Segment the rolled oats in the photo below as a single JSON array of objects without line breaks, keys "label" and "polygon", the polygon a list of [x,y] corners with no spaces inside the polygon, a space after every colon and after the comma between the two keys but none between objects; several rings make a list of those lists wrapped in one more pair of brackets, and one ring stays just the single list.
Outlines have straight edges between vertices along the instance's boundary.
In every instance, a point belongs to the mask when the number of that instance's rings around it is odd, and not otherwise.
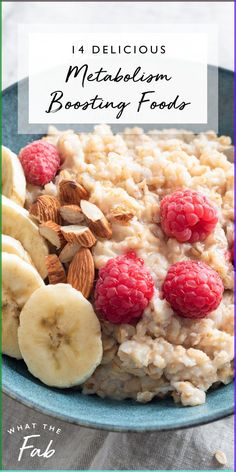
[{"label": "rolled oats", "polygon": [[[230,147],[230,138],[222,136],[218,138],[214,132],[195,136],[192,132],[170,130],[143,132],[141,128],[126,129],[123,133],[115,135],[107,125],[98,125],[93,133],[58,132],[53,127],[46,139],[57,145],[64,161],[60,179],[66,172],[66,178],[75,178],[90,194],[90,201],[98,206],[108,219],[119,208],[134,216],[123,225],[111,218],[112,226],[112,239],[99,239],[92,250],[96,269],[101,268],[110,259],[133,248],[139,257],[143,258],[153,277],[155,284],[154,296],[137,325],[114,325],[102,321],[104,355],[102,363],[83,386],[83,393],[88,394],[96,393],[102,397],[121,399],[129,397],[141,402],[151,401],[155,397],[172,396],[175,402],[193,406],[205,403],[206,391],[220,382],[226,384],[231,381],[233,374],[233,267],[226,254],[233,242],[233,166],[223,153]],[[223,299],[218,308],[205,319],[191,320],[176,316],[168,303],[161,298],[161,287],[169,266],[185,259],[193,259],[205,262],[218,272],[224,284],[225,290]],[[204,242],[193,244],[179,243],[174,239],[167,239],[159,226],[159,207],[162,197],[176,189],[185,187],[201,191],[217,205],[219,213],[219,222],[214,232]],[[219,463],[226,464],[223,454],[217,451],[215,455]],[[54,195],[56,188],[48,184],[46,191]]]}]

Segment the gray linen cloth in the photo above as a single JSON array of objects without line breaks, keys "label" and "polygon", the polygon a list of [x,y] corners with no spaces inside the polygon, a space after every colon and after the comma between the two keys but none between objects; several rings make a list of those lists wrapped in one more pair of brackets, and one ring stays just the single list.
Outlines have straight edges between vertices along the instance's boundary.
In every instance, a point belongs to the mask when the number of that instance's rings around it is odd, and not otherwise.
[{"label": "gray linen cloth", "polygon": [[[117,433],[85,428],[63,422],[34,411],[3,395],[3,469],[10,470],[129,470],[233,470],[233,416],[220,421],[199,427],[169,432],[137,433]],[[55,449],[55,454],[48,458],[35,456],[29,457],[33,449],[23,450],[20,463],[18,460],[19,452],[25,436],[39,433],[41,437],[33,438],[29,444],[41,449],[41,454],[45,451],[47,444],[52,440],[51,449]],[[224,452],[227,458],[228,464],[224,466],[219,464],[213,454],[218,450]],[[33,423],[37,423],[34,430],[25,429],[9,434],[10,428],[24,426]]]}]

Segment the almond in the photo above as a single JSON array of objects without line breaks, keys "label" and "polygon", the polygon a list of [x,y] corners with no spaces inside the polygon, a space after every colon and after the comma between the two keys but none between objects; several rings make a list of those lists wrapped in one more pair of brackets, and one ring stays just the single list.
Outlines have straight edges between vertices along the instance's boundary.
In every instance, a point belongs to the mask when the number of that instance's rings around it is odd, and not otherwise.
[{"label": "almond", "polygon": [[61,219],[59,211],[60,206],[60,202],[59,201],[56,197],[49,195],[42,195],[37,197],[36,201],[32,204],[29,210],[30,215],[37,219],[40,223],[45,222],[50,220],[60,224]]},{"label": "almond", "polygon": [[43,223],[39,226],[39,231],[42,236],[46,239],[54,246],[58,249],[64,246],[66,243],[61,231],[61,227],[56,223],[53,221],[51,221],[50,220]]},{"label": "almond", "polygon": [[89,198],[89,195],[87,191],[84,187],[74,180],[62,180],[59,184],[59,198],[62,205],[73,204],[79,205],[81,200],[82,199],[86,199],[85,200]]},{"label": "almond", "polygon": [[76,243],[67,243],[61,251],[59,255],[59,258],[62,263],[72,262],[71,261],[78,250],[82,247]]},{"label": "almond", "polygon": [[131,219],[135,216],[135,212],[128,209],[124,207],[120,206],[111,210],[111,211],[109,214],[109,220],[115,223],[118,223],[122,225],[127,225]]},{"label": "almond", "polygon": [[96,243],[96,239],[88,227],[84,226],[74,225],[68,225],[70,226],[65,226],[61,227],[61,230],[63,235],[67,242],[71,243],[75,243],[79,244],[84,247],[91,247]]},{"label": "almond", "polygon": [[67,281],[74,288],[81,292],[85,298],[88,298],[91,292],[93,285],[95,273],[93,257],[89,249],[85,248],[81,248],[75,255],[69,267]]},{"label": "almond", "polygon": [[61,206],[60,210],[60,214],[63,219],[64,220],[69,223],[72,224],[78,224],[82,223],[85,219],[83,214],[82,211],[78,205],[72,205],[65,205]]},{"label": "almond", "polygon": [[80,205],[82,211],[86,219],[87,223],[89,227],[96,236],[102,238],[110,239],[112,235],[112,231],[111,226],[110,224],[101,210],[94,204],[86,200],[81,200]]},{"label": "almond", "polygon": [[49,283],[52,284],[62,283],[66,283],[66,276],[65,271],[57,255],[53,254],[46,256],[46,264],[48,272]]}]

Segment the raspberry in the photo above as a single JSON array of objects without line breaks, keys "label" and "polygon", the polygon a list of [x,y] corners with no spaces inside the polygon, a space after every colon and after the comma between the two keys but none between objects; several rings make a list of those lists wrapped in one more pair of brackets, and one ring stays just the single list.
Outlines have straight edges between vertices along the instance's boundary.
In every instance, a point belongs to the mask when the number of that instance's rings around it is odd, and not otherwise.
[{"label": "raspberry", "polygon": [[161,202],[160,208],[161,226],[165,234],[169,237],[174,238],[181,243],[186,242],[194,243],[199,241],[203,241],[214,229],[218,221],[217,210],[212,204],[207,197],[196,191],[188,189],[184,190],[178,190],[169,195],[165,196]]},{"label": "raspberry", "polygon": [[138,320],[142,315],[149,302],[153,295],[154,289],[154,283],[151,275],[148,270],[144,267],[144,261],[136,256],[135,252],[131,251],[125,255],[110,259],[106,264],[99,272],[99,278],[95,290],[95,306],[97,311],[107,320],[113,323],[132,323]]},{"label": "raspberry", "polygon": [[176,263],[170,267],[162,287],[164,297],[170,304],[173,309],[179,316],[183,317],[196,319],[205,317],[209,313],[217,308],[221,301],[224,289],[222,281],[218,273],[205,263],[190,260]]},{"label": "raspberry", "polygon": [[59,168],[60,164],[60,160],[59,155],[56,148],[51,144],[47,142],[42,140],[38,140],[33,142],[29,144],[20,151],[19,158],[23,167],[26,179],[29,183],[42,186],[48,183],[53,180]]}]

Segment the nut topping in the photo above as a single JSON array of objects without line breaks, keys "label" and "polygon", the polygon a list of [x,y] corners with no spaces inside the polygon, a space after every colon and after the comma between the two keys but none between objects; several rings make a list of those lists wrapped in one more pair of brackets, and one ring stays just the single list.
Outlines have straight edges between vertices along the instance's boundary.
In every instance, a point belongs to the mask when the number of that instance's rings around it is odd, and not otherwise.
[{"label": "nut topping", "polygon": [[112,209],[109,215],[109,220],[115,223],[118,223],[122,225],[127,225],[129,222],[135,215],[134,211],[131,210],[121,206]]},{"label": "nut topping", "polygon": [[71,205],[65,205],[61,206],[60,210],[60,214],[64,221],[65,221],[71,224],[79,224],[83,222],[84,220],[85,219],[83,214],[82,211],[78,205],[73,204]]},{"label": "nut topping", "polygon": [[51,284],[66,283],[66,276],[65,271],[57,255],[53,254],[46,256],[46,264],[48,272],[49,283]]},{"label": "nut topping", "polygon": [[89,198],[89,195],[87,191],[84,187],[74,180],[62,180],[59,184],[59,198],[62,205],[72,204],[79,205],[81,200],[82,199],[86,199],[85,200]]},{"label": "nut topping", "polygon": [[60,202],[59,201],[56,197],[49,195],[42,195],[37,197],[36,201],[32,204],[29,210],[30,215],[37,219],[40,223],[42,223],[50,220],[55,222],[56,223],[60,224],[61,219],[59,211],[60,206]]},{"label": "nut topping", "polygon": [[81,200],[80,205],[81,209],[83,213],[86,218],[87,223],[89,227],[92,231],[97,237],[110,239],[112,235],[112,231],[110,223],[108,221],[101,210],[94,204],[86,200]]},{"label": "nut topping", "polygon": [[75,243],[67,243],[61,251],[59,255],[59,258],[62,263],[66,263],[70,262],[81,247],[79,244]]},{"label": "nut topping", "polygon": [[82,293],[85,298],[88,298],[92,289],[95,275],[94,263],[92,255],[89,249],[85,248],[81,248],[75,255],[69,267],[67,281],[70,285]]},{"label": "nut topping", "polygon": [[48,221],[43,223],[39,226],[39,231],[42,236],[46,239],[54,246],[58,249],[59,249],[65,245],[66,243],[61,231],[61,227],[56,223],[52,221]]},{"label": "nut topping", "polygon": [[74,225],[71,225],[62,227],[61,228],[62,233],[67,242],[72,243],[76,243],[84,247],[91,247],[96,243],[96,239],[88,227],[84,226]]}]

